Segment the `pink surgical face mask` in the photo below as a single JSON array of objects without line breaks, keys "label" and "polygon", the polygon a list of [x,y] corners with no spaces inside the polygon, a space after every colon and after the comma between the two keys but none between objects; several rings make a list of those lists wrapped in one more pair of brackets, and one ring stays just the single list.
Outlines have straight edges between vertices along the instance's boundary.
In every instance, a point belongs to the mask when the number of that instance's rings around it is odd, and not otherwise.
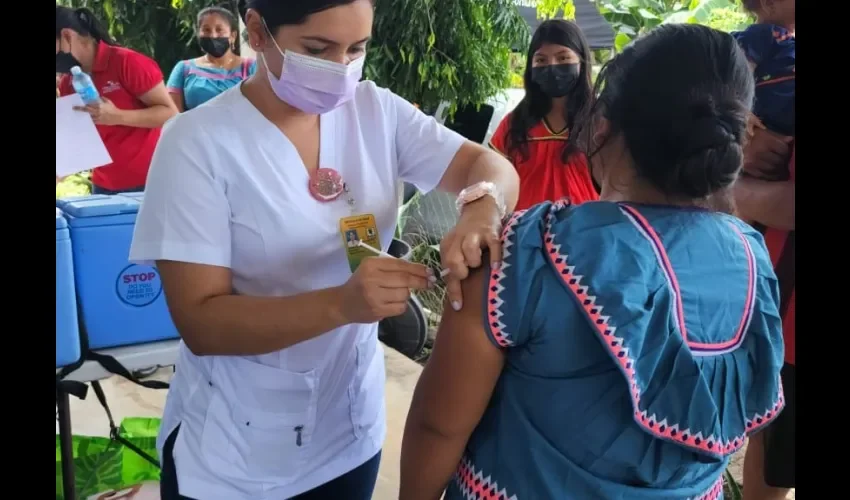
[{"label": "pink surgical face mask", "polygon": [[322,114],[333,110],[353,98],[356,87],[362,76],[362,71],[365,57],[358,58],[346,65],[280,49],[272,36],[272,42],[284,58],[279,78],[275,77],[271,72],[264,54],[260,54],[266,69],[272,90],[279,99],[308,114]]}]

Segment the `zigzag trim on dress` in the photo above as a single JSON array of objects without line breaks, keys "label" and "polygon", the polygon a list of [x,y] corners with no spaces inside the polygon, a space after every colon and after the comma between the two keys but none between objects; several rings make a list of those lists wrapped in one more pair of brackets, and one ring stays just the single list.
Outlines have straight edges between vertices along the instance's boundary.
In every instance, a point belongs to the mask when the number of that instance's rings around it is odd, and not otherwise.
[{"label": "zigzag trim on dress", "polygon": [[502,347],[509,347],[514,344],[509,332],[506,330],[507,326],[501,319],[503,315],[501,308],[505,301],[500,296],[505,287],[500,283],[506,278],[506,271],[510,266],[509,259],[514,241],[515,234],[514,230],[520,218],[527,210],[522,210],[513,213],[504,225],[501,238],[502,242],[502,262],[499,269],[492,271],[488,284],[487,305],[487,315],[490,332],[498,345]]},{"label": "zigzag trim on dress", "polygon": [[517,500],[516,495],[508,495],[507,491],[503,488],[499,489],[498,485],[489,475],[485,477],[483,471],[477,471],[470,460],[464,458],[459,464],[454,477],[455,481],[465,500]]},{"label": "zigzag trim on dress", "polygon": [[552,228],[554,214],[568,205],[568,202],[554,204],[550,209],[545,226],[544,242],[551,262],[568,290],[572,293],[580,305],[592,327],[617,363],[627,380],[633,404],[635,421],[648,432],[653,435],[712,455],[723,456],[733,453],[743,446],[747,434],[760,428],[772,421],[784,406],[784,398],[780,382],[779,391],[776,402],[763,412],[754,414],[745,421],[746,429],[743,434],[727,441],[721,441],[717,436],[703,436],[701,432],[694,432],[688,428],[681,429],[678,423],[669,421],[666,417],[654,414],[650,415],[640,407],[641,393],[636,377],[634,362],[622,338],[615,335],[617,329],[609,316],[602,315],[603,306],[599,304],[589,287],[581,284],[583,276],[576,274],[575,267],[569,264],[568,256],[561,253],[561,245],[555,243]]},{"label": "zigzag trim on dress", "polygon": [[[454,480],[464,500],[518,500],[517,495],[508,495],[507,490],[499,487],[498,483],[489,475],[485,476],[484,472],[476,469],[473,463],[468,458],[464,457],[459,464],[454,476]],[[684,500],[719,500],[723,495],[724,477],[722,473],[706,492],[694,497],[690,497]]]}]

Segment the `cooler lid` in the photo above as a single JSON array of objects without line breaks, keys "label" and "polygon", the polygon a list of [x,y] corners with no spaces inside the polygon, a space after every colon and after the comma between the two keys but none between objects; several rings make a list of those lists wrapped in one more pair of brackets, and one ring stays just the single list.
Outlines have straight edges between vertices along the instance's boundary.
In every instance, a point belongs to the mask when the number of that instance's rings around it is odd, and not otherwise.
[{"label": "cooler lid", "polygon": [[66,220],[63,215],[60,209],[56,208],[56,229],[58,230],[67,228],[68,225]]},{"label": "cooler lid", "polygon": [[144,193],[145,192],[142,191],[138,192],[132,192],[122,193],[122,196],[130,198],[136,200],[140,205],[143,201],[144,197]]},{"label": "cooler lid", "polygon": [[111,195],[99,195],[68,197],[57,200],[57,206],[64,212],[70,216],[76,218],[108,217],[111,216],[132,214],[134,215],[138,212],[142,199],[142,193],[127,193],[129,194]]}]

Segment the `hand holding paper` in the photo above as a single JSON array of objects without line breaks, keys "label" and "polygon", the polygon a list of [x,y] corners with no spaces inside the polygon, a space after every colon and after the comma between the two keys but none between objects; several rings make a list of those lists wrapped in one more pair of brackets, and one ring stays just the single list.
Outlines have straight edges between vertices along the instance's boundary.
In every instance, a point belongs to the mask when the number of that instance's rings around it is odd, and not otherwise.
[{"label": "hand holding paper", "polygon": [[82,100],[79,95],[74,94],[56,99],[56,176],[59,178],[112,163],[112,160],[89,114],[74,110],[74,107],[84,106]]}]

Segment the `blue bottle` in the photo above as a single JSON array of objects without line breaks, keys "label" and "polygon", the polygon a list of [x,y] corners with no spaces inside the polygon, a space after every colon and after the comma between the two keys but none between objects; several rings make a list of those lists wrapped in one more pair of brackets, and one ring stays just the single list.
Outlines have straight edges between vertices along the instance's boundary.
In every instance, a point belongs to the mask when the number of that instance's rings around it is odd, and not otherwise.
[{"label": "blue bottle", "polygon": [[100,102],[100,96],[90,76],[81,70],[80,66],[75,66],[71,68],[72,82],[72,86],[85,104],[96,104]]}]

